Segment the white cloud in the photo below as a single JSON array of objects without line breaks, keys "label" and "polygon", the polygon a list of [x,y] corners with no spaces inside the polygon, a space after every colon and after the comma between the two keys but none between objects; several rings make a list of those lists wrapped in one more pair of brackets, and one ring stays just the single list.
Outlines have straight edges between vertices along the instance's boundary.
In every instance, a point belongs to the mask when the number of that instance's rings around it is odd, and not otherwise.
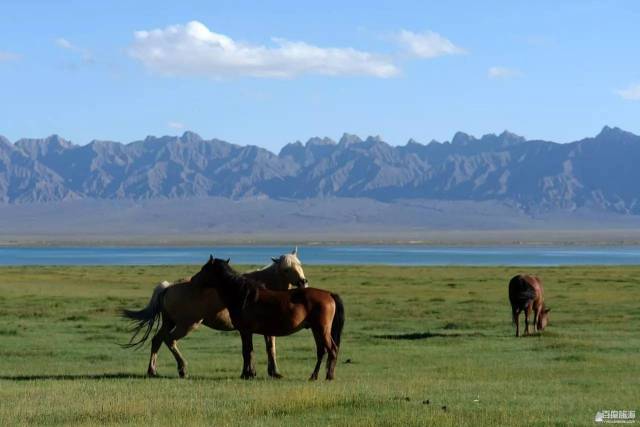
[{"label": "white cloud", "polygon": [[629,100],[640,100],[640,82],[635,84],[630,84],[627,88],[615,91],[618,95],[624,99]]},{"label": "white cloud", "polygon": [[492,79],[504,79],[514,77],[521,75],[520,71],[516,69],[498,66],[493,66],[488,69],[487,76]]},{"label": "white cloud", "polygon": [[185,127],[185,125],[183,123],[175,121],[169,121],[167,124],[168,127],[174,129],[178,130],[186,128]]},{"label": "white cloud", "polygon": [[9,62],[14,61],[20,59],[21,56],[17,54],[10,52],[4,51],[0,51],[0,63],[3,62]]},{"label": "white cloud", "polygon": [[437,33],[430,31],[426,31],[421,33],[417,33],[405,30],[401,30],[394,38],[411,54],[420,58],[432,58],[447,55],[463,54],[467,52],[462,48],[457,46],[449,40]]},{"label": "white cloud", "polygon": [[74,45],[71,42],[64,38],[58,38],[55,40],[55,44],[63,49],[74,50],[76,49]]},{"label": "white cloud", "polygon": [[204,24],[193,20],[185,25],[175,25],[160,29],[135,32],[133,43],[129,50],[130,55],[152,70],[166,75],[198,75],[216,78],[241,75],[257,77],[288,78],[304,74],[314,74],[334,76],[347,75],[365,75],[383,78],[391,77],[399,73],[399,69],[387,58],[378,55],[349,48],[323,48],[299,41],[291,41],[277,38],[273,39],[273,46],[255,45],[234,40],[228,36],[210,31]]},{"label": "white cloud", "polygon": [[63,49],[71,51],[81,55],[83,62],[90,63],[94,62],[94,58],[92,53],[90,50],[83,48],[77,46],[68,40],[61,37],[54,40],[55,44],[59,47]]}]

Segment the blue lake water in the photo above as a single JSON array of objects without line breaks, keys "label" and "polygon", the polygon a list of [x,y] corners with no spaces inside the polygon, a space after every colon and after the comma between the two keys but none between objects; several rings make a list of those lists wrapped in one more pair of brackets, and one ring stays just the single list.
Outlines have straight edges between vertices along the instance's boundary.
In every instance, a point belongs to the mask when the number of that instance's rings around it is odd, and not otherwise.
[{"label": "blue lake water", "polygon": [[[415,246],[309,246],[299,248],[299,256],[304,264],[377,264],[400,265],[495,265],[548,266],[593,264],[598,265],[627,265],[640,264],[640,247],[523,247],[519,246],[489,247],[437,247]],[[271,257],[290,251],[292,247],[272,246],[221,246],[217,247],[54,247],[34,248],[0,248],[0,265],[142,265],[203,264],[211,253],[219,258],[230,258],[234,264],[267,264]]]}]

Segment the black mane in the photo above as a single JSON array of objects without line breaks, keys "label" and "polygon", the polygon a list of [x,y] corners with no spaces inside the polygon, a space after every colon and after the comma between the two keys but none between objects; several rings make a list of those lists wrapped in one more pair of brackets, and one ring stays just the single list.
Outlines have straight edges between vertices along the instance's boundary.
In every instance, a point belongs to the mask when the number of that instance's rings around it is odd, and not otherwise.
[{"label": "black mane", "polygon": [[208,276],[207,284],[217,289],[221,297],[227,306],[233,316],[238,316],[247,304],[254,302],[257,296],[257,290],[267,288],[264,284],[255,280],[245,277],[233,269],[226,260],[216,259],[203,266],[203,272],[211,273]]}]

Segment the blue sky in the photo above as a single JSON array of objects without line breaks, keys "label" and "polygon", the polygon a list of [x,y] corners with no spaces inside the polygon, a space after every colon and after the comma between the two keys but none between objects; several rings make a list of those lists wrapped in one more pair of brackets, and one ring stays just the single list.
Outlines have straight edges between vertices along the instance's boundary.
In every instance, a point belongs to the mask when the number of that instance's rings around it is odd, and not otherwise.
[{"label": "blue sky", "polygon": [[112,2],[4,0],[0,5],[0,133],[13,141],[21,137],[40,137],[55,133],[82,145],[95,138],[129,142],[150,135],[180,134],[188,128],[207,138],[215,137],[241,144],[256,144],[276,151],[288,142],[321,135],[338,139],[343,132],[380,136],[397,146],[412,138],[425,143],[432,139],[449,140],[458,129],[476,135],[507,130],[526,136],[565,142],[596,134],[606,124],[640,132],[640,1],[376,2],[267,2],[217,1],[181,2],[143,1]]}]

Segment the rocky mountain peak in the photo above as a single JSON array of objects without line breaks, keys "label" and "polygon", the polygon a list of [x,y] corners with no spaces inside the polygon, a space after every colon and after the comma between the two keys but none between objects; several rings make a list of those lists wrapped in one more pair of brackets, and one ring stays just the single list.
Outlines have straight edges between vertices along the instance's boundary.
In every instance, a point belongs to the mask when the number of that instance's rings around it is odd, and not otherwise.
[{"label": "rocky mountain peak", "polygon": [[340,145],[346,146],[354,144],[358,144],[362,142],[361,138],[354,134],[344,133],[340,139],[339,142]]},{"label": "rocky mountain peak", "polygon": [[456,132],[451,142],[454,146],[455,145],[461,146],[468,145],[473,142],[477,139],[470,135],[463,132]]},{"label": "rocky mountain peak", "polygon": [[603,140],[618,141],[624,139],[632,139],[640,141],[640,137],[617,127],[604,126],[600,133],[594,138],[597,140]]},{"label": "rocky mountain peak", "polygon": [[305,145],[308,146],[317,146],[330,145],[334,145],[337,143],[331,139],[327,137],[322,138],[318,137],[312,137],[307,141]]},{"label": "rocky mountain peak", "polygon": [[240,146],[216,139],[205,140],[193,132],[186,132],[181,136],[151,137],[127,145],[108,141],[93,141],[89,146],[76,146],[56,135],[40,139],[22,139],[13,146],[0,136],[0,200],[7,202],[34,202],[82,198],[135,199],[217,196],[234,198],[255,196],[296,199],[333,196],[377,199],[492,200],[508,201],[526,209],[558,208],[573,209],[585,206],[625,213],[640,213],[640,191],[636,185],[640,180],[640,137],[618,128],[605,127],[595,138],[588,138],[568,145],[546,142],[542,151],[539,141],[529,141],[508,131],[484,135],[479,139],[461,132],[456,133],[451,143],[422,145],[411,139],[402,147],[388,145],[378,136],[372,136],[363,141],[355,135],[344,134],[337,145],[331,138],[311,138],[304,145],[299,141],[285,145],[278,156],[258,146]]},{"label": "rocky mountain peak", "polygon": [[186,142],[198,142],[202,141],[202,139],[200,135],[194,132],[190,131],[185,131],[181,137],[180,138],[181,141]]}]

